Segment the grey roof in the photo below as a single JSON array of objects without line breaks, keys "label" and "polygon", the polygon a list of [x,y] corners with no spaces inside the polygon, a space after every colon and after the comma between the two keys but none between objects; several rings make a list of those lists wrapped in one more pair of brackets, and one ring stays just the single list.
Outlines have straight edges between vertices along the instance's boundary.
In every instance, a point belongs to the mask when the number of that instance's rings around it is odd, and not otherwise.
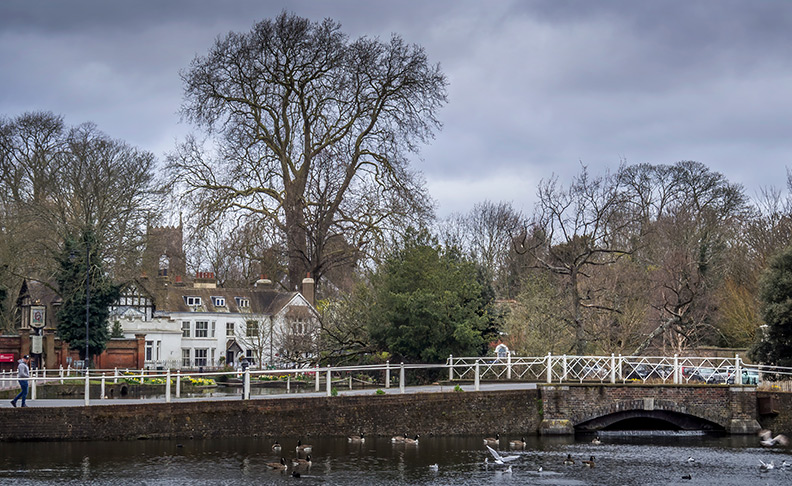
[{"label": "grey roof", "polygon": [[[283,292],[275,290],[254,289],[200,288],[171,286],[166,290],[164,302],[157,302],[157,310],[167,312],[195,312],[230,313],[268,315],[276,315],[299,293],[295,292]],[[185,297],[201,297],[201,306],[188,306]],[[226,306],[221,307],[215,307],[212,297],[224,297]],[[248,299],[249,307],[245,308],[238,305],[237,299]]]}]

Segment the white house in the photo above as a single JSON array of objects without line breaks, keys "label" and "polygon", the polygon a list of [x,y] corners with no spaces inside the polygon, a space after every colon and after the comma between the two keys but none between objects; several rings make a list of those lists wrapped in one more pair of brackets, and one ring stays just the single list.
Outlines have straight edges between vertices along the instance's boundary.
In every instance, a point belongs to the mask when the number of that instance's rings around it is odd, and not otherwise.
[{"label": "white house", "polygon": [[[249,288],[218,288],[213,274],[200,272],[191,283],[158,279],[153,282],[138,282],[127,287],[117,305],[112,308],[111,322],[119,321],[125,335],[146,334],[145,362],[148,368],[188,368],[215,367],[227,364],[238,366],[243,359],[255,366],[266,367],[303,366],[315,358],[315,345],[319,327],[319,316],[313,305],[314,281],[309,278],[304,279],[302,292],[285,292],[273,289],[271,282],[262,278]],[[154,286],[155,290],[148,292],[144,288]]]}]

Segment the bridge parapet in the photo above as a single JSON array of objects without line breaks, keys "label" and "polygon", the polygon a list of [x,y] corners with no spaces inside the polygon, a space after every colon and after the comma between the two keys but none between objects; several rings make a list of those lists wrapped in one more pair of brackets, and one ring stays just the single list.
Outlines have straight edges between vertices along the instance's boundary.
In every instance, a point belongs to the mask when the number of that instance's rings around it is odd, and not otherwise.
[{"label": "bridge parapet", "polygon": [[538,431],[545,435],[573,434],[575,429],[588,430],[599,430],[622,420],[640,418],[666,421],[681,429],[721,430],[734,434],[750,434],[758,431],[755,387],[737,386],[645,385],[633,385],[627,386],[609,385],[544,385],[539,387],[542,402],[543,420]]}]

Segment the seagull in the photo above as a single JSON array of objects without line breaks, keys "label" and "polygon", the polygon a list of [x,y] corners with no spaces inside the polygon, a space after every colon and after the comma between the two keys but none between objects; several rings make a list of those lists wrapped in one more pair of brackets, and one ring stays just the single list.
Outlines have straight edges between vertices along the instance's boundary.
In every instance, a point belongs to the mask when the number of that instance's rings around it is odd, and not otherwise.
[{"label": "seagull", "polygon": [[784,434],[779,434],[773,437],[771,431],[766,429],[759,432],[759,436],[761,437],[760,444],[766,447],[773,447],[777,445],[786,446],[789,442],[788,438]]},{"label": "seagull", "polygon": [[495,445],[499,444],[500,440],[499,433],[494,437],[490,437],[486,438],[483,439],[485,445]]},{"label": "seagull", "polygon": [[760,461],[760,470],[761,470],[765,471],[774,469],[775,467],[772,460],[770,463],[767,463],[763,462],[760,458],[759,463]]},{"label": "seagull", "polygon": [[594,456],[591,456],[589,460],[587,460],[581,461],[585,468],[586,467],[592,468],[595,467],[595,460]]},{"label": "seagull", "polygon": [[539,466],[537,470],[537,471],[540,475],[543,471],[543,467],[541,466]]},{"label": "seagull", "polygon": [[508,462],[515,460],[520,457],[516,455],[506,456],[508,457],[503,457],[494,449],[488,445],[486,446],[494,458],[494,462],[497,464],[502,465]]},{"label": "seagull", "polygon": [[564,465],[574,465],[575,463],[575,461],[571,458],[571,454],[568,454],[566,459],[563,462]]},{"label": "seagull", "polygon": [[438,471],[439,469],[439,465],[436,463],[431,465],[430,464],[429,469],[432,471]]},{"label": "seagull", "polygon": [[267,463],[266,466],[271,469],[282,470],[287,468],[287,466],[286,461],[284,457],[281,457],[280,462],[276,463]]},{"label": "seagull", "polygon": [[792,463],[790,463],[785,460],[784,460],[780,466],[780,467],[787,468],[792,467]]},{"label": "seagull", "polygon": [[690,464],[690,463],[694,463],[695,461],[695,459],[691,456],[690,455],[686,461],[686,462]]},{"label": "seagull", "polygon": [[601,444],[601,441],[597,435],[591,442],[592,444],[597,445]]}]

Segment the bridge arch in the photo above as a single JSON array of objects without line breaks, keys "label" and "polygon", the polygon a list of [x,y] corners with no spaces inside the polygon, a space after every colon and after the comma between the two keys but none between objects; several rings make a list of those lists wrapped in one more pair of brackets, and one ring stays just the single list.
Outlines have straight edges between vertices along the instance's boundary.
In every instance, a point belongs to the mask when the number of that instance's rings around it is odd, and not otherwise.
[{"label": "bridge arch", "polygon": [[643,399],[618,401],[592,409],[582,411],[572,415],[571,422],[576,431],[591,431],[602,430],[624,421],[631,421],[640,419],[663,422],[674,428],[682,430],[701,430],[724,431],[729,427],[729,420],[722,415],[713,413],[703,407],[684,405],[671,400],[660,400],[652,398]]}]

